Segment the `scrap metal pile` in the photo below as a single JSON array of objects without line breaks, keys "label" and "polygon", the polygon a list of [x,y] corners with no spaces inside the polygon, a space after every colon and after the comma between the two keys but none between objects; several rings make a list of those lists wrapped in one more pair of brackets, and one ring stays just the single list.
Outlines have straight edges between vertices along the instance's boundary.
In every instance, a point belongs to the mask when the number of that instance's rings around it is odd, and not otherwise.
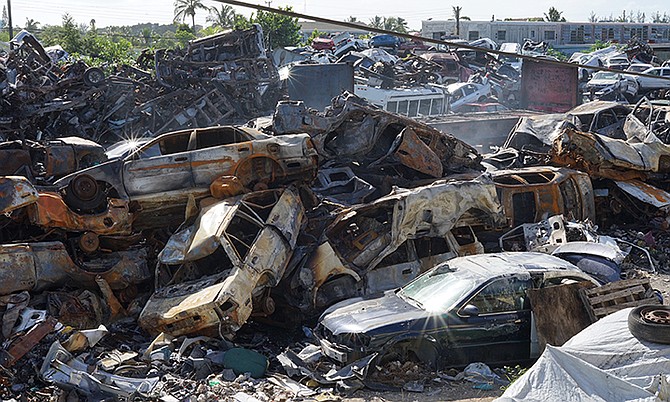
[{"label": "scrap metal pile", "polygon": [[[481,156],[473,146],[412,119],[383,111],[346,91],[322,112],[306,108],[301,101],[276,101],[273,94],[274,66],[261,56],[260,32],[256,29],[193,41],[185,52],[157,51],[155,79],[114,76],[88,86],[78,74],[69,85],[58,76],[38,87],[26,84],[34,75],[9,77],[3,98],[7,104],[21,100],[26,109],[3,108],[6,142],[0,145],[3,175],[0,179],[0,303],[2,311],[1,396],[6,399],[23,393],[36,400],[47,395],[182,400],[198,393],[206,399],[256,397],[267,401],[314,395],[314,390],[278,372],[319,385],[321,393],[359,389],[374,355],[324,374],[307,367],[319,359],[318,346],[308,346],[299,353],[281,350],[294,339],[267,339],[253,326],[262,321],[299,328],[339,301],[399,288],[440,263],[456,257],[504,249],[544,251],[538,236],[514,241],[514,228],[532,224],[536,233],[549,224],[567,242],[598,242],[588,222],[598,222],[602,229],[618,229],[627,220],[649,245],[665,236],[670,223],[668,126],[668,107],[642,102],[630,111],[615,104],[593,105],[565,114],[522,119],[498,154]],[[160,136],[127,143],[121,151],[105,153],[95,142],[65,137],[74,131],[86,138],[106,141],[126,130],[137,133],[138,126]],[[639,249],[622,242],[600,254],[617,251],[616,270],[602,281],[620,280],[627,256]],[[32,62],[50,65],[27,34],[9,59],[16,64],[24,50],[33,52]],[[255,119],[244,125],[216,125],[260,111],[268,101],[276,105],[272,119]],[[545,220],[556,215],[585,226],[574,239]],[[667,268],[668,261],[649,260],[648,269]],[[115,103],[103,101],[113,91]],[[26,93],[40,89],[32,101]],[[257,380],[270,370],[269,381]],[[264,355],[278,356],[271,363]]]},{"label": "scrap metal pile", "polygon": [[185,49],[159,49],[154,54],[145,50],[137,61],[140,67],[120,66],[108,77],[101,68],[87,66],[82,62],[64,62],[49,54],[32,34],[22,30],[10,43],[10,52],[0,57],[0,89],[3,93],[0,108],[0,140],[42,140],[76,136],[102,143],[112,143],[123,139],[157,135],[172,130],[242,122],[271,112],[279,98],[277,73],[272,61],[266,57],[261,28],[256,24],[251,29],[219,34],[191,41]]}]

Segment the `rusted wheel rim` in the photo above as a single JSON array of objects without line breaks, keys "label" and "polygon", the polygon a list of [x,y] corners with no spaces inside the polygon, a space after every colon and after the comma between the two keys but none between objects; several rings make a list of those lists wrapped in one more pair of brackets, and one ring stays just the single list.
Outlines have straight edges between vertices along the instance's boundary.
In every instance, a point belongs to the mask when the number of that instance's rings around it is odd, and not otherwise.
[{"label": "rusted wheel rim", "polygon": [[80,199],[86,201],[92,200],[96,195],[98,190],[98,186],[96,181],[90,176],[86,175],[82,175],[73,179],[73,182],[71,188],[75,196]]},{"label": "rusted wheel rim", "polygon": [[97,234],[90,232],[86,232],[80,237],[79,242],[80,247],[85,253],[89,254],[94,252],[98,249],[99,245],[99,239]]},{"label": "rusted wheel rim", "polygon": [[651,323],[659,324],[670,325],[670,311],[659,309],[652,308],[646,309],[641,311],[641,315],[644,320]]}]

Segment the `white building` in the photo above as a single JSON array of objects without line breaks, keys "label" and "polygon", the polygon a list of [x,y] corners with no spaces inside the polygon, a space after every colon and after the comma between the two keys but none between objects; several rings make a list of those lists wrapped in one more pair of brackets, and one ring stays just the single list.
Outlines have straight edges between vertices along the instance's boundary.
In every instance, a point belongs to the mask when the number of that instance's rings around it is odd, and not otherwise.
[{"label": "white building", "polygon": [[471,41],[481,38],[490,38],[499,43],[508,42],[523,43],[527,38],[536,41],[544,41],[557,48],[568,46],[591,44],[599,40],[604,42],[625,43],[635,36],[642,40],[651,43],[670,43],[670,24],[652,23],[582,22],[543,22],[521,21],[476,21],[460,20],[460,32],[456,36],[456,20],[423,20],[422,25],[422,36],[437,39],[453,35],[463,39]]}]

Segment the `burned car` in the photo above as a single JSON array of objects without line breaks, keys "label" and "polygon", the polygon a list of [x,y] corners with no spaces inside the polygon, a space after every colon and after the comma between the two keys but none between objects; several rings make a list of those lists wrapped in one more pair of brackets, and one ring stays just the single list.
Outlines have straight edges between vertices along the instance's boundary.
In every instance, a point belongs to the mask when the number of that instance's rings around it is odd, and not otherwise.
[{"label": "burned car", "polygon": [[135,249],[98,255],[84,259],[79,256],[73,259],[68,252],[62,242],[40,242],[0,245],[0,281],[3,285],[0,291],[0,296],[25,290],[34,291],[41,291],[67,285],[97,289],[96,277],[100,277],[106,281],[112,289],[123,289],[133,285],[138,285],[150,279],[151,272],[147,265],[147,254],[145,249]]},{"label": "burned car", "polygon": [[286,289],[282,289],[281,294],[290,304],[309,314],[347,298],[392,289],[405,284],[436,264],[457,256],[484,253],[484,248],[477,238],[474,229],[506,226],[506,220],[495,192],[495,187],[488,177],[484,176],[474,180],[460,181],[439,181],[429,185],[412,189],[397,189],[393,193],[368,204],[358,205],[338,212],[334,221],[311,236],[319,238],[314,249],[296,257],[300,259],[287,276]]},{"label": "burned car", "polygon": [[454,137],[407,117],[396,115],[374,107],[358,96],[349,93],[345,93],[333,99],[332,104],[323,112],[308,110],[303,102],[283,101],[278,104],[274,115],[272,130],[276,134],[309,132],[319,155],[324,162],[335,160],[350,167],[359,176],[374,185],[366,176],[375,175],[392,175],[408,180],[440,178],[449,173],[459,173],[467,171],[482,171],[481,156],[473,147]]},{"label": "burned car", "polygon": [[269,294],[269,289],[277,285],[283,276],[305,219],[303,204],[296,188],[290,187],[286,189],[260,191],[220,201],[212,198],[205,198],[200,204],[201,212],[193,224],[184,226],[172,236],[160,254],[156,275],[156,290],[145,306],[138,320],[141,327],[152,333],[164,332],[175,336],[196,333],[231,337],[247,320],[255,310],[267,315],[274,313],[274,302]]},{"label": "burned car", "polygon": [[342,363],[349,363],[375,352],[379,352],[379,359],[398,358],[402,361],[413,357],[433,367],[464,366],[472,362],[491,364],[517,363],[538,357],[539,350],[532,320],[532,307],[525,291],[564,283],[585,282],[597,285],[596,281],[573,265],[556,257],[538,253],[500,253],[460,257],[440,264],[401,288],[370,297],[350,299],[332,306],[321,316],[314,332],[318,339],[324,354]]},{"label": "burned car", "polygon": [[162,135],[148,142],[126,157],[77,172],[56,182],[67,204],[75,210],[85,212],[98,212],[107,205],[107,198],[119,198],[135,202],[143,212],[150,213],[169,207],[185,206],[189,197],[203,198],[210,194],[210,187],[215,180],[224,176],[235,176],[246,189],[262,189],[278,182],[309,181],[314,177],[317,166],[316,152],[307,134],[296,134],[273,137],[247,127],[222,126],[179,131]]},{"label": "burned car", "polygon": [[570,169],[545,166],[495,171],[491,173],[498,195],[508,219],[513,227],[525,223],[533,223],[558,214],[564,214],[571,220],[595,220],[596,215],[594,197],[594,191],[589,176],[585,173]]},{"label": "burned car", "polygon": [[92,141],[77,137],[64,137],[56,140],[37,142],[28,140],[22,141],[17,140],[0,143],[0,175],[9,175],[20,174],[29,178],[39,178],[47,180],[54,177],[61,177],[85,168],[108,161],[102,146]]}]

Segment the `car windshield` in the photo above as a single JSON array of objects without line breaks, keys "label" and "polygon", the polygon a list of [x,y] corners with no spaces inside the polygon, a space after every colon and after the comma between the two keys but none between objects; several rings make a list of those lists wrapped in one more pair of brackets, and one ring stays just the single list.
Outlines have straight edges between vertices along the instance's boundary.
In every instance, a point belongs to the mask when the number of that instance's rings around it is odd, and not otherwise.
[{"label": "car windshield", "polygon": [[402,298],[408,299],[412,302],[428,312],[445,312],[473,290],[482,282],[481,278],[474,276],[463,270],[451,270],[448,264],[443,264],[422,275],[403,287],[397,294]]},{"label": "car windshield", "polygon": [[594,80],[610,80],[617,79],[618,74],[617,73],[601,71],[594,74],[593,77]]}]

